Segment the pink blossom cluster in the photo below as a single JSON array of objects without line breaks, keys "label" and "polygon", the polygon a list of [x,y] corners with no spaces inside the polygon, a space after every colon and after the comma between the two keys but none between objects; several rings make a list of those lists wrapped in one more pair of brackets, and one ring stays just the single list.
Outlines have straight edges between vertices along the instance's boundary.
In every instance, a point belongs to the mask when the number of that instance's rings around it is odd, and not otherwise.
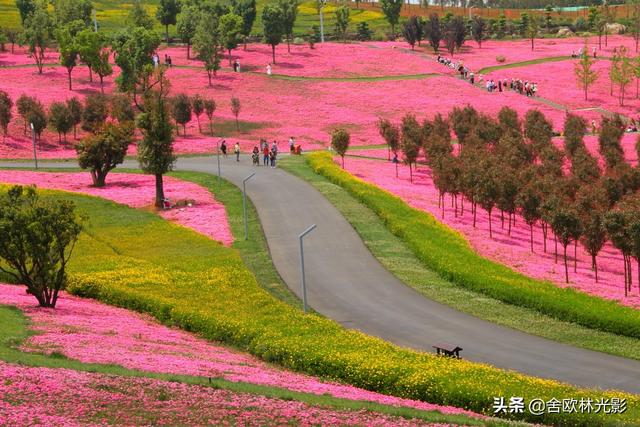
[{"label": "pink blossom cluster", "polygon": [[432,425],[420,420],[409,419],[361,410],[355,411],[335,410],[299,402],[213,388],[145,378],[125,377],[61,369],[27,367],[0,362],[0,424],[9,426],[44,425],[54,427],[120,425],[213,425],[272,426],[293,424],[303,426],[329,425],[352,426],[415,426]]},{"label": "pink blossom cluster", "polygon": [[[55,173],[0,170],[0,182],[9,184],[30,185],[34,184],[41,188],[55,189],[87,194],[111,200],[135,208],[140,208],[152,205],[155,197],[155,178],[149,175],[113,173],[107,177],[107,186],[100,188],[92,186],[91,178],[89,173]],[[227,218],[226,211],[222,204],[214,199],[213,195],[205,188],[196,184],[171,177],[164,177],[165,197],[169,199],[174,203],[180,200],[186,200],[193,201],[192,205],[159,211],[159,215],[166,219],[192,229],[228,246],[233,243],[233,238]]]},{"label": "pink blossom cluster", "polygon": [[569,250],[569,284],[565,284],[564,269],[561,253],[556,263],[554,253],[554,241],[550,232],[547,241],[547,252],[543,250],[542,230],[537,224],[534,228],[534,252],[530,251],[530,230],[522,218],[518,216],[509,236],[507,222],[502,228],[499,211],[493,213],[492,223],[493,238],[489,238],[489,218],[485,211],[478,209],[476,228],[473,227],[473,218],[469,206],[466,202],[464,214],[456,216],[447,197],[444,218],[438,205],[438,191],[434,185],[429,168],[420,164],[413,174],[413,182],[410,182],[409,169],[405,166],[399,166],[399,179],[395,175],[395,166],[389,162],[356,158],[348,158],[345,162],[346,170],[358,177],[396,195],[412,206],[431,214],[440,221],[463,234],[473,248],[481,255],[510,267],[528,276],[553,282],[560,287],[571,287],[589,294],[616,301],[624,305],[640,309],[640,291],[636,282],[633,291],[628,297],[624,297],[624,282],[622,254],[608,242],[597,258],[598,266],[598,284],[591,268],[591,258],[579,244],[577,254],[577,272],[573,271],[573,248]]},{"label": "pink blossom cluster", "polygon": [[323,381],[313,377],[283,370],[267,364],[254,357],[195,336],[186,332],[161,325],[148,316],[62,293],[56,309],[47,309],[34,306],[32,297],[26,294],[22,287],[0,284],[0,304],[17,305],[29,318],[38,334],[31,337],[23,344],[21,350],[50,353],[55,351],[86,363],[115,364],[128,368],[156,372],[211,377],[219,377],[236,382],[246,382],[283,388],[296,391],[317,394],[329,394],[335,397],[353,400],[362,400],[452,414],[463,413],[476,416],[474,413],[451,407],[437,405],[375,393],[347,385]]}]

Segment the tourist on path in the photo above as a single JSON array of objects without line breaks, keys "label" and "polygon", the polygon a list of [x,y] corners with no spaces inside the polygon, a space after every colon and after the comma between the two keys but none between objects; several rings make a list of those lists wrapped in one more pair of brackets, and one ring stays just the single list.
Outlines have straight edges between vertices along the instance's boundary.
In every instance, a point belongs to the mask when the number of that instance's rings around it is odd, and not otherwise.
[{"label": "tourist on path", "polygon": [[271,64],[268,64],[266,68],[267,75],[271,76],[272,72]]},{"label": "tourist on path", "polygon": [[222,153],[224,158],[227,158],[227,147],[226,142],[224,139],[221,144],[220,149]]},{"label": "tourist on path", "polygon": [[238,142],[236,142],[234,146],[234,152],[236,156],[236,161],[239,162],[240,152],[240,146]]},{"label": "tourist on path", "polygon": [[269,147],[267,142],[265,140],[264,144],[262,152],[263,152],[263,163],[265,166],[269,164],[270,156],[270,152]]}]

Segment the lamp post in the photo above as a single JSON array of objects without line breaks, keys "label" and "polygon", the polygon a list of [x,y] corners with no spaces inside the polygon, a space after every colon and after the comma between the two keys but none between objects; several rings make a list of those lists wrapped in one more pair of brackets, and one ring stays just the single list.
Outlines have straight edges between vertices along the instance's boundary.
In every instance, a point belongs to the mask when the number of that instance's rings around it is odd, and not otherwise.
[{"label": "lamp post", "polygon": [[301,282],[303,297],[303,310],[305,314],[308,311],[307,304],[306,279],[305,276],[304,251],[303,246],[303,238],[312,231],[316,228],[316,224],[313,224],[304,231],[299,235],[300,263],[301,261]]},{"label": "lamp post", "polygon": [[221,181],[221,171],[220,158],[220,154],[219,143],[224,140],[221,139],[216,141],[216,148],[217,160],[218,180],[218,187],[220,187]]},{"label": "lamp post", "polygon": [[32,132],[33,155],[34,155],[35,169],[38,169],[38,163],[36,145],[36,136],[34,127],[33,123],[30,123],[30,127]]},{"label": "lamp post", "polygon": [[324,43],[324,34],[323,13],[323,9],[326,3],[326,0],[317,0],[319,4],[320,25],[320,28],[321,42]]},{"label": "lamp post", "polygon": [[246,195],[246,182],[250,179],[256,174],[252,172],[252,174],[248,176],[242,181],[243,187],[243,204],[244,226],[244,240],[248,240],[248,223],[247,216]]}]

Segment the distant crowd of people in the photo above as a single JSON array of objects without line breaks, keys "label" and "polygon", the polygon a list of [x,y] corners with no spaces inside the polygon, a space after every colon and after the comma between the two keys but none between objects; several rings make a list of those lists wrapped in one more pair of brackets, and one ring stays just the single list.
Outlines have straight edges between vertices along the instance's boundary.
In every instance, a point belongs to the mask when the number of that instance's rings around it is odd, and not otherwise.
[{"label": "distant crowd of people", "polygon": [[[154,67],[155,68],[159,67],[160,63],[160,58],[158,54],[154,53],[152,56],[152,60]],[[171,67],[172,65],[172,59],[170,55],[166,54],[164,56],[164,62],[167,67]]]},{"label": "distant crowd of people", "polygon": [[[279,149],[277,141],[275,139],[271,144],[265,139],[261,138],[258,145],[254,146],[252,153],[252,161],[254,166],[260,166],[260,156],[262,153],[262,164],[265,166],[269,165],[272,168],[276,168]],[[290,154],[301,154],[301,146],[296,144],[294,137],[290,137],[289,142]],[[228,146],[226,140],[223,139],[220,146],[220,151],[224,158],[228,158]],[[240,157],[241,151],[239,142],[236,142],[233,147],[233,153],[236,157],[236,161],[240,163]]]},{"label": "distant crowd of people", "polygon": [[[581,47],[576,51],[572,51],[571,57],[574,58],[579,58],[583,56],[583,54],[587,53],[586,48]],[[593,58],[597,58],[597,48],[595,47],[594,46],[592,52]]]}]

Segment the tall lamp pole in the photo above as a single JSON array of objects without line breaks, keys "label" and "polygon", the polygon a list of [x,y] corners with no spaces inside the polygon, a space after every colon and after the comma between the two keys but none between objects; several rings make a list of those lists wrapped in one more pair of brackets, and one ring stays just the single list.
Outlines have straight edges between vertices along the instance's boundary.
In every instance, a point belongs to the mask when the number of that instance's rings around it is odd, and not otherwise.
[{"label": "tall lamp pole", "polygon": [[300,263],[301,261],[301,282],[303,297],[303,310],[306,314],[308,310],[307,299],[306,285],[305,268],[304,259],[303,238],[312,231],[316,228],[316,224],[313,224],[304,231],[299,235]]},{"label": "tall lamp pole", "polygon": [[248,240],[248,222],[247,215],[246,188],[246,182],[250,179],[256,174],[252,172],[252,174],[248,176],[242,181],[243,187],[243,204],[244,226],[244,240]]},{"label": "tall lamp pole", "polygon": [[222,139],[216,141],[216,148],[217,160],[218,180],[218,187],[220,187],[221,181],[221,172],[220,157],[220,153],[219,144]]},{"label": "tall lamp pole", "polygon": [[327,0],[317,0],[319,4],[320,25],[320,29],[321,41],[323,44],[325,40],[324,37],[324,32],[323,13],[323,9],[325,5]]},{"label": "tall lamp pole", "polygon": [[30,123],[30,127],[32,132],[33,155],[34,156],[35,168],[36,169],[38,169],[38,163],[36,145],[36,136],[34,127],[33,123]]}]

